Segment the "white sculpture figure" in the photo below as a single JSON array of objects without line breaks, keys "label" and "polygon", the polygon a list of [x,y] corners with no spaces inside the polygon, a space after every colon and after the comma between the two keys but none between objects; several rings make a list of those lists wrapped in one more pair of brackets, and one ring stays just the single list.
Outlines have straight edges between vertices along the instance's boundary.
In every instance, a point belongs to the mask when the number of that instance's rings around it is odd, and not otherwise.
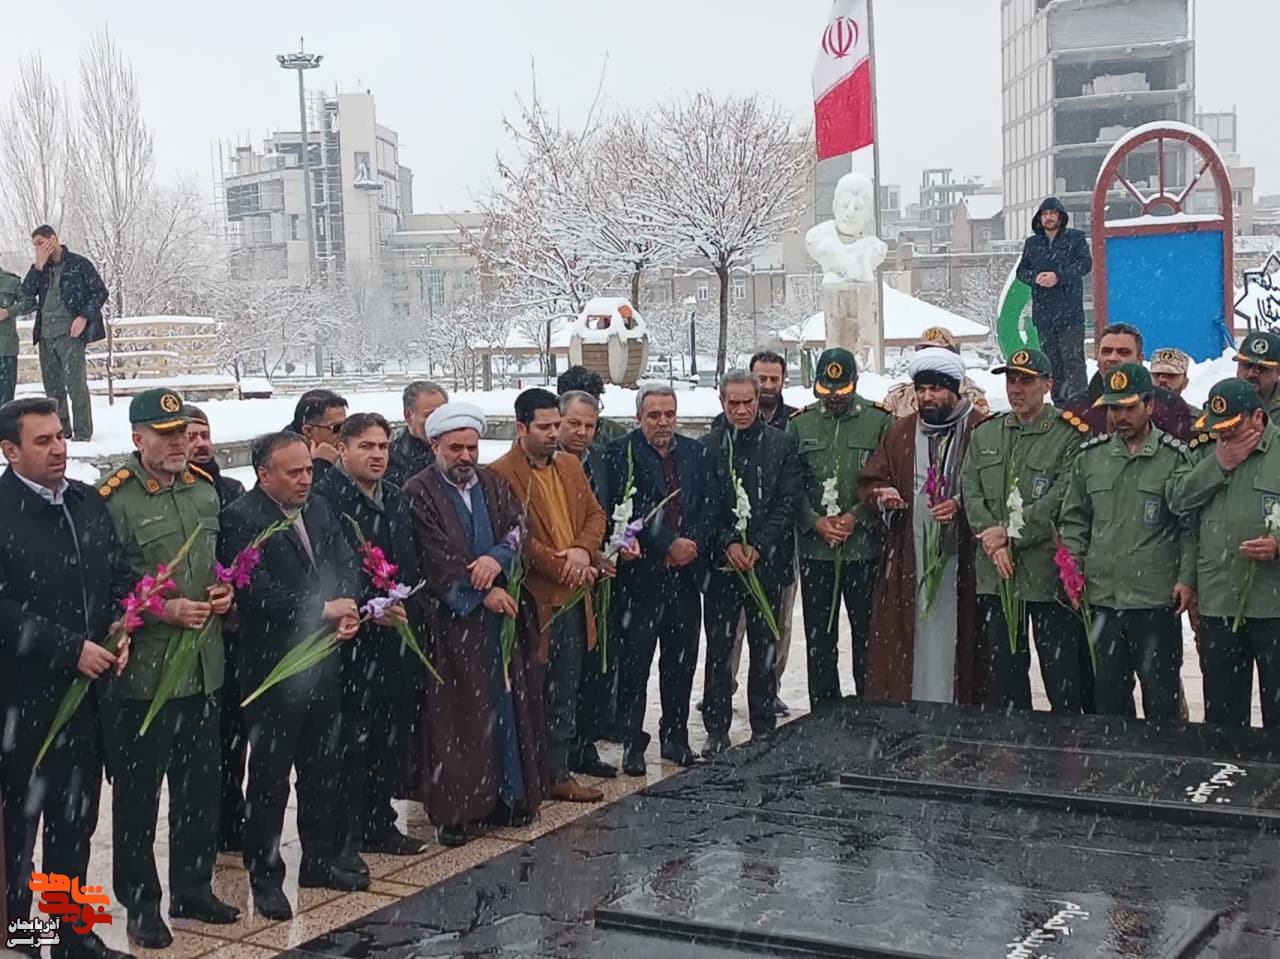
[{"label": "white sculpture figure", "polygon": [[879,323],[876,272],[887,256],[888,247],[874,232],[876,189],[871,179],[857,172],[843,175],[837,184],[832,209],[833,219],[817,224],[806,233],[806,246],[809,254],[824,270],[821,304],[825,315],[827,347],[842,346],[862,356],[873,358],[877,366],[883,350]]},{"label": "white sculpture figure", "polygon": [[875,283],[875,270],[886,260],[888,246],[873,233],[875,218],[875,187],[870,179],[862,174],[850,173],[840,178],[835,191],[831,220],[819,223],[806,233],[806,244],[809,254],[826,272],[824,283],[832,285],[851,282]]}]

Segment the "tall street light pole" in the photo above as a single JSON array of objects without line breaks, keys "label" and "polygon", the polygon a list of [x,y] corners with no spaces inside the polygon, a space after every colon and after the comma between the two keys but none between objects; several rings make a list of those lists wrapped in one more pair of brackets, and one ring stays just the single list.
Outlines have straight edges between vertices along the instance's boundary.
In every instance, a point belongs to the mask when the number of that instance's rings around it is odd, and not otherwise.
[{"label": "tall street light pole", "polygon": [[697,364],[696,319],[697,300],[692,296],[688,296],[683,302],[690,312],[690,364],[689,373],[695,384],[698,373]]},{"label": "tall street light pole", "polygon": [[323,55],[304,53],[304,40],[300,37],[299,52],[277,55],[277,60],[282,69],[297,71],[302,164],[305,200],[305,223],[308,255],[307,278],[309,284],[314,277],[316,261],[313,202],[305,94],[304,71],[320,67]]}]

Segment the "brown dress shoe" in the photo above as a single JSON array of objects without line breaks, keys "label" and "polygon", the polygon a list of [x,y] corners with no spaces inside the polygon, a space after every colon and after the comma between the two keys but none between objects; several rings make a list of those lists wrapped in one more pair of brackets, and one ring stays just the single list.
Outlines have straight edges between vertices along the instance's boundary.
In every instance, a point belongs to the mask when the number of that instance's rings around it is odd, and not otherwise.
[{"label": "brown dress shoe", "polygon": [[550,795],[552,799],[561,801],[583,803],[593,803],[603,801],[603,792],[598,789],[582,785],[571,776],[566,779],[553,785],[550,790]]}]

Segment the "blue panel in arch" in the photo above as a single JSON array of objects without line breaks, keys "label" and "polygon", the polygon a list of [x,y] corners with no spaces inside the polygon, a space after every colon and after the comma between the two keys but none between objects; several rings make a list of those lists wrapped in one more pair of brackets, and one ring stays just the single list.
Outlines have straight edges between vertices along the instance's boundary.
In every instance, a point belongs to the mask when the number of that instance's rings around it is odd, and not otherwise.
[{"label": "blue panel in arch", "polygon": [[1110,323],[1129,323],[1139,328],[1145,336],[1148,357],[1157,348],[1178,348],[1197,361],[1220,357],[1225,347],[1224,237],[1221,231],[1110,237],[1106,239],[1107,271],[1107,316]]}]

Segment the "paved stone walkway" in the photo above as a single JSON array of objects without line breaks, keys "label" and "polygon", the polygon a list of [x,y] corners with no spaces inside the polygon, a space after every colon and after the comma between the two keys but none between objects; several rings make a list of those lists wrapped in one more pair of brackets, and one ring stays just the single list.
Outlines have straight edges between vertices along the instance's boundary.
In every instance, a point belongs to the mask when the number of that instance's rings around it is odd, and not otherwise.
[{"label": "paved stone walkway", "polygon": [[[369,891],[352,895],[317,889],[297,890],[296,881],[300,852],[291,803],[286,822],[283,850],[288,872],[285,890],[296,911],[292,922],[275,922],[253,915],[248,879],[238,856],[220,856],[214,883],[218,895],[240,907],[245,917],[235,925],[219,927],[178,920],[170,922],[176,938],[172,947],[160,954],[134,949],[135,956],[163,955],[179,959],[214,957],[221,959],[265,959],[430,886],[591,812],[598,806],[555,803],[544,804],[539,821],[528,828],[497,830],[458,849],[446,849],[435,842],[434,833],[417,804],[399,803],[401,827],[431,843],[424,855],[408,858],[367,856],[373,880]],[[605,802],[612,802],[677,772],[679,768],[658,760],[656,740],[659,705],[656,663],[650,684],[647,726],[656,739],[650,750],[648,779],[590,780],[605,790]],[[795,718],[807,712],[807,684],[802,628],[798,602],[793,627],[793,649],[780,693]],[[89,883],[111,887],[110,787],[105,788],[100,823],[93,846]],[[1199,664],[1188,632],[1183,674],[1192,720],[1203,717]],[[106,941],[116,948],[128,948],[125,932],[126,915],[118,905],[113,910],[114,924],[97,927]],[[731,736],[735,743],[749,739],[744,681],[735,697],[735,710]],[[156,849],[158,869],[166,887],[168,826],[162,817]],[[841,640],[841,665],[846,693],[852,694],[850,647],[846,623]],[[1036,709],[1048,709],[1035,661],[1031,669]],[[696,711],[690,732],[693,749],[700,750],[706,738]],[[608,762],[620,763],[621,747],[602,744],[602,753]],[[703,675],[701,664],[695,677],[694,700],[701,694]],[[1261,724],[1255,692],[1255,725]]]}]

